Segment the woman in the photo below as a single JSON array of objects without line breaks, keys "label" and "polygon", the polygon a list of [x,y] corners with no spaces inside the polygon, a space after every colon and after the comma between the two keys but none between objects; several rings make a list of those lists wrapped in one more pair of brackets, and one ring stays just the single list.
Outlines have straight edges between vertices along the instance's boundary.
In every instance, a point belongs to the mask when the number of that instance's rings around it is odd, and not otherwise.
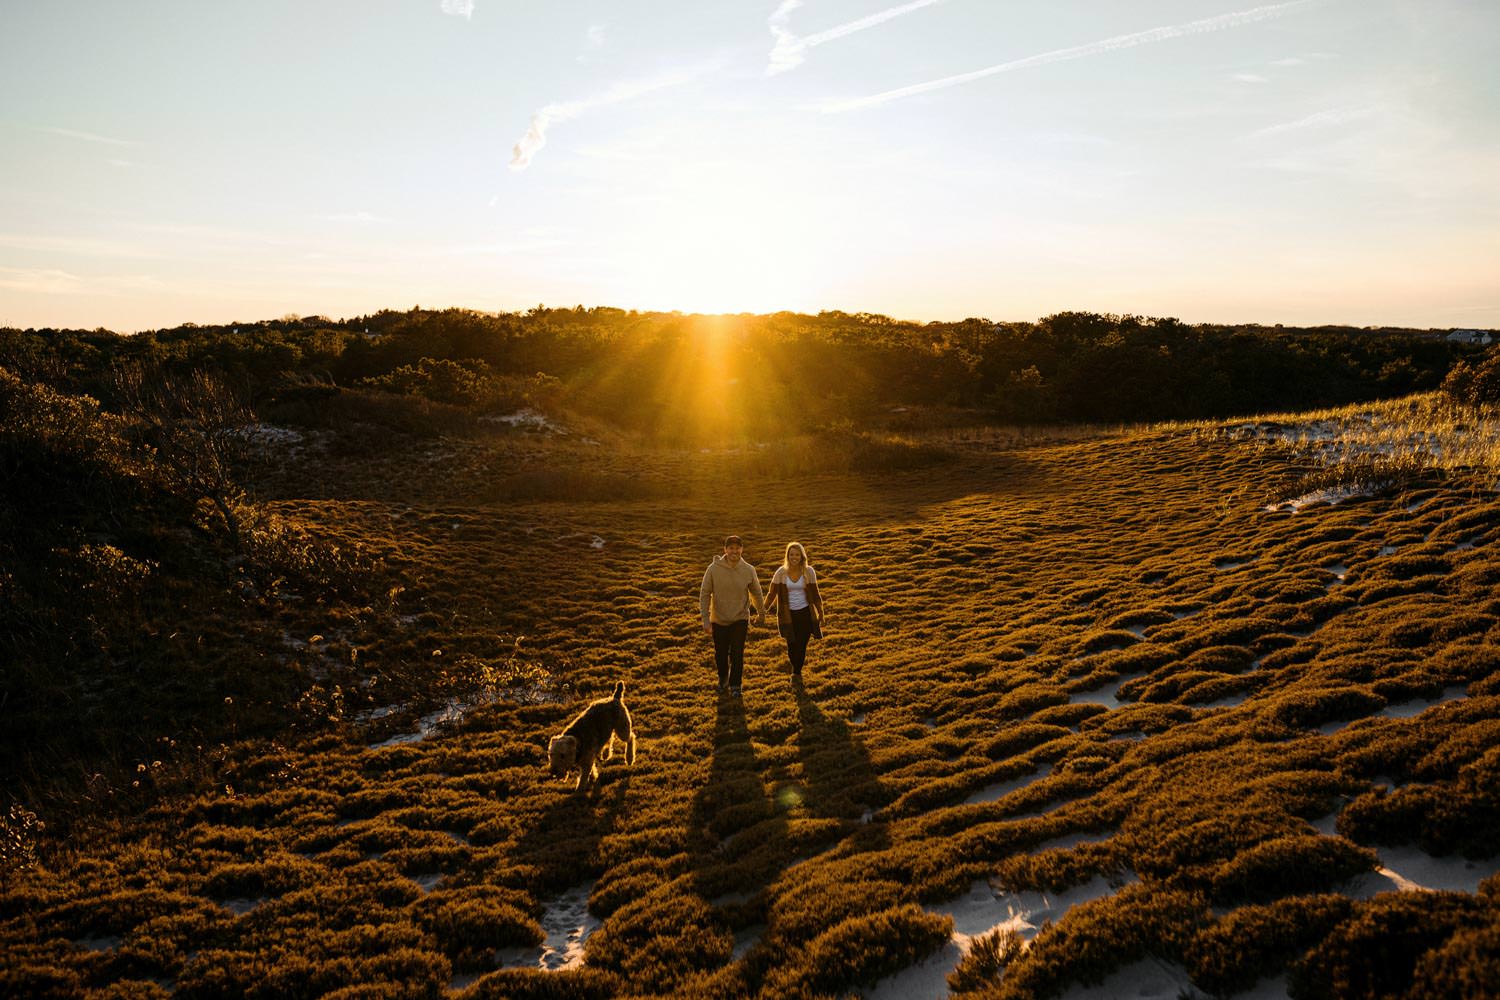
[{"label": "woman", "polygon": [[773,574],[768,604],[776,607],[779,632],[785,640],[793,677],[800,678],[809,638],[821,636],[824,607],[818,587],[816,572],[808,562],[805,550],[801,543],[793,541],[786,548],[784,562]]}]

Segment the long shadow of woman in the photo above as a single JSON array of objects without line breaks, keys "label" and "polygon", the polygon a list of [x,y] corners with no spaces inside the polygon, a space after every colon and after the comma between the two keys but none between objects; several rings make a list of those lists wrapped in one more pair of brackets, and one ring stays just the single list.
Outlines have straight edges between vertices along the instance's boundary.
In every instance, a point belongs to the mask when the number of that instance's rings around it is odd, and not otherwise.
[{"label": "long shadow of woman", "polygon": [[[797,705],[799,731],[797,739],[804,789],[803,804],[812,815],[869,824],[876,810],[888,803],[890,795],[880,782],[861,742],[846,721],[825,715],[808,693],[799,678],[793,678],[792,689]],[[877,849],[887,844],[884,824],[866,826],[857,836],[857,845],[864,849]]]}]

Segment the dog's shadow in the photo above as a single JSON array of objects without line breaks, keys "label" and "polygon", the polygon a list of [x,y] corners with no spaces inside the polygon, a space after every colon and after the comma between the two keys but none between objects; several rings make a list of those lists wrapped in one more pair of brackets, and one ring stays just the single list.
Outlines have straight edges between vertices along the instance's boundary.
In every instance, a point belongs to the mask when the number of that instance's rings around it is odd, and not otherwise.
[{"label": "dog's shadow", "polygon": [[[589,788],[579,791],[573,790],[571,775],[566,782],[557,782],[557,793],[548,796],[546,807],[526,823],[526,832],[516,843],[514,857],[520,868],[519,872],[537,891],[563,891],[598,872],[598,846],[603,838],[617,831],[625,811],[630,789],[630,772],[623,768],[601,767],[600,778]],[[618,745],[615,757],[620,758]]]}]

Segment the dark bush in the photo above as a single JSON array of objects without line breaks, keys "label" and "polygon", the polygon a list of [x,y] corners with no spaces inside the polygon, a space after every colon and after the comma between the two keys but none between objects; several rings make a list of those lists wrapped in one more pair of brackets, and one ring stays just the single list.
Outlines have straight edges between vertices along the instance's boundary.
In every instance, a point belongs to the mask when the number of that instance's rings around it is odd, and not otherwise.
[{"label": "dark bush", "polygon": [[1356,846],[1340,838],[1292,835],[1263,842],[1239,853],[1213,876],[1213,891],[1217,900],[1226,904],[1248,901],[1269,901],[1282,897],[1330,891],[1356,875],[1376,869],[1379,862],[1375,851]]},{"label": "dark bush", "polygon": [[1290,995],[1298,1000],[1343,1000],[1350,997],[1377,997],[1410,995],[1418,964],[1430,953],[1438,951],[1459,931],[1481,929],[1489,923],[1489,910],[1476,898],[1454,893],[1387,893],[1357,905],[1353,915],[1337,926],[1302,959],[1291,966],[1288,984]]},{"label": "dark bush", "polygon": [[1288,962],[1325,937],[1330,929],[1345,919],[1355,904],[1340,894],[1286,898],[1268,905],[1240,907],[1201,930],[1187,947],[1186,962],[1194,983],[1216,995],[1227,995],[1248,989],[1259,978],[1281,972]]}]

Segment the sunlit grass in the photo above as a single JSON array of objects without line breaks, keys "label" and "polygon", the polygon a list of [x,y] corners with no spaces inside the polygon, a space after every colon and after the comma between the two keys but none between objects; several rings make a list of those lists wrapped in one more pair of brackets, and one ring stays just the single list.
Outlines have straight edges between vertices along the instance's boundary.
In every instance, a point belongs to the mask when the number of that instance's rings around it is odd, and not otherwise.
[{"label": "sunlit grass", "polygon": [[[369,454],[316,453],[259,474],[272,564],[303,575],[253,607],[281,639],[249,662],[306,679],[307,721],[272,738],[232,739],[197,770],[147,758],[134,794],[72,824],[68,841],[13,814],[16,849],[0,899],[0,981],[10,993],[286,994],[529,996],[845,996],[942,953],[954,928],[940,908],[978,886],[1000,900],[1099,889],[1020,937],[979,928],[950,985],[968,995],[1034,997],[1103,978],[1142,959],[1175,965],[1201,989],[1228,994],[1285,972],[1312,993],[1336,991],[1371,950],[1400,944],[1392,969],[1416,990],[1487,971],[1473,936],[1496,919],[1495,853],[1494,775],[1500,705],[1500,510],[1488,465],[1430,466],[1373,494],[1287,513],[1265,510],[1263,493],[1321,468],[1310,448],[1217,432],[1222,424],[1023,430],[917,425],[834,428],[825,433],[676,447],[505,430],[399,441]],[[697,580],[727,527],[743,534],[764,579],[790,537],[804,540],[826,590],[830,619],[798,687],[773,630],[751,631],[744,700],[720,700],[697,621]],[[612,759],[588,796],[545,775],[546,737],[622,678],[641,742],[635,766]],[[1361,896],[1393,844],[1474,860],[1468,892]],[[580,943],[582,967],[542,972],[538,956],[584,926],[582,903],[599,929]],[[1360,409],[1254,418],[1258,424],[1363,423]],[[467,709],[435,728],[421,725],[432,703],[454,697]],[[222,621],[184,651],[207,647],[240,648]],[[390,585],[364,594],[343,584],[362,565]],[[1417,425],[1424,410],[1395,408],[1387,429]],[[302,552],[311,538],[366,562]]]}]

